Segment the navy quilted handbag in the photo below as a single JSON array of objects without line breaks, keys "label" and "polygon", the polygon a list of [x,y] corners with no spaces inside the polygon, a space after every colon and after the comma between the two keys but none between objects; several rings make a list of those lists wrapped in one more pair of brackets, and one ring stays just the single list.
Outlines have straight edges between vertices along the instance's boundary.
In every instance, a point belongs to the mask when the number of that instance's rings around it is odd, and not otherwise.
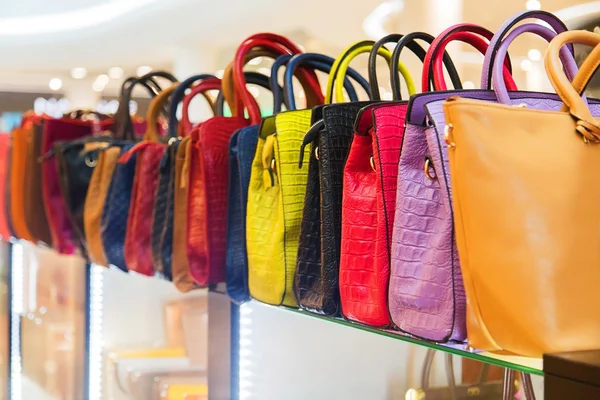
[{"label": "navy quilted handbag", "polygon": [[[124,164],[117,163],[113,175],[109,188],[102,215],[101,230],[101,235],[107,262],[115,266],[124,271],[128,271],[124,255],[124,246],[131,195],[135,173],[136,165],[136,155],[134,154],[128,162]],[[133,143],[123,146],[120,154],[124,154],[135,145]]]}]

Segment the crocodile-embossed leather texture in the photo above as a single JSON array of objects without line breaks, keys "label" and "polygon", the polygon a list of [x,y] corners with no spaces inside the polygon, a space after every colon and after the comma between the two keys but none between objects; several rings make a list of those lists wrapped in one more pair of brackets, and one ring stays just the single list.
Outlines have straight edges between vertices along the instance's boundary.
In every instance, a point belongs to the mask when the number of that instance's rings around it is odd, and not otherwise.
[{"label": "crocodile-embossed leather texture", "polygon": [[226,242],[228,170],[229,150],[229,140],[234,132],[248,125],[248,121],[241,118],[214,117],[202,123],[192,133],[190,176],[190,186],[188,196],[188,221],[187,252],[190,271],[197,284],[204,286],[225,281],[225,256]]},{"label": "crocodile-embossed leather texture", "polygon": [[137,152],[136,171],[131,195],[131,199],[125,239],[125,259],[129,269],[144,275],[150,276],[154,275],[151,245],[152,216],[158,183],[159,167],[160,162],[166,150],[166,145],[156,142],[143,142],[136,145],[130,152]]},{"label": "crocodile-embossed leather texture", "polygon": [[[451,340],[466,340],[465,296],[457,249],[454,237],[454,226],[448,160],[448,151],[443,136],[445,121],[441,105],[449,94],[432,93],[418,96],[418,102],[411,105],[411,122],[407,125],[399,167],[396,215],[392,243],[392,264],[389,290],[390,316],[399,329],[419,337],[441,342]],[[541,94],[513,93],[512,105],[525,104],[532,108],[551,109],[556,107],[557,101],[549,99],[552,95]],[[493,91],[463,91],[460,97],[470,97],[488,101],[497,101]],[[429,179],[424,172],[424,164],[427,156],[433,164],[430,173],[435,179]],[[420,124],[426,109],[431,126],[427,127]]]},{"label": "crocodile-embossed leather texture", "polygon": [[101,227],[102,215],[117,160],[121,152],[121,148],[115,146],[107,149],[99,154],[96,167],[92,175],[84,207],[84,226],[85,234],[88,244],[88,254],[92,262],[102,265],[107,266],[108,262],[106,258],[101,233]]},{"label": "crocodile-embossed leather texture", "polygon": [[[334,104],[315,109],[313,119],[323,119],[324,127],[312,144],[308,166],[308,176],[301,231],[294,290],[300,306],[311,312],[328,315],[336,315],[340,314],[339,285],[338,281],[341,239],[342,187],[344,167],[353,137],[353,125],[359,110],[371,102],[355,102],[344,104]],[[315,152],[317,145],[319,157],[317,161]]]},{"label": "crocodile-embossed leather texture", "polygon": [[187,292],[197,287],[190,272],[187,256],[187,228],[188,220],[187,216],[188,202],[189,172],[191,158],[190,156],[191,138],[188,136],[182,139],[179,145],[177,152],[175,166],[175,180],[174,193],[173,216],[172,257],[172,280],[176,288],[182,292]]},{"label": "crocodile-embossed leather texture", "polygon": [[[44,203],[53,240],[53,244],[58,252],[69,254],[73,254],[77,248],[73,232],[70,221],[65,212],[65,202],[61,195],[58,173],[58,167],[53,157],[42,164],[43,187]],[[50,119],[45,123],[42,146],[42,153],[45,154],[54,148],[55,143],[63,141],[75,140],[92,134],[94,128],[92,123],[88,121],[82,121],[63,118],[61,119]],[[101,122],[101,129],[112,129],[112,122],[108,123]]]},{"label": "crocodile-embossed leather texture", "polygon": [[[102,216],[101,229],[102,241],[106,258],[108,263],[113,265],[124,271],[128,271],[124,253],[125,238],[132,192],[133,185],[136,167],[137,155],[135,154],[124,164],[116,163],[106,199]],[[124,146],[121,153],[124,154],[132,148],[135,144],[130,144]]]},{"label": "crocodile-embossed leather texture", "polygon": [[[342,237],[340,271],[340,289],[342,312],[346,318],[369,325],[385,327],[389,325],[387,296],[390,265],[390,247],[394,215],[398,166],[407,104],[398,104],[379,106],[375,105],[363,110],[357,122],[361,129],[355,134],[344,172],[342,220]],[[373,168],[370,161],[373,156]]]},{"label": "crocodile-embossed leather texture", "polygon": [[[253,298],[266,303],[278,305],[297,306],[293,289],[301,221],[307,180],[307,168],[298,169],[299,151],[304,136],[310,127],[312,109],[286,112],[264,119],[252,167],[248,198],[247,225],[247,239],[250,293]],[[308,160],[308,148],[303,156]]]},{"label": "crocodile-embossed leather texture", "polygon": [[236,302],[244,302],[250,299],[248,284],[248,259],[246,245],[246,213],[248,198],[248,188],[250,179],[252,164],[257,145],[259,126],[255,125],[241,129],[234,133],[230,140],[229,149],[229,180],[228,205],[226,268],[226,279],[228,295]]},{"label": "crocodile-embossed leather texture", "polygon": [[[168,280],[171,280],[171,265],[172,237],[172,209],[173,193],[175,174],[175,158],[179,141],[173,141],[167,148],[159,164],[159,169],[158,184],[152,218],[151,245],[153,263],[156,275],[163,277]],[[170,231],[169,241],[164,238]]]}]

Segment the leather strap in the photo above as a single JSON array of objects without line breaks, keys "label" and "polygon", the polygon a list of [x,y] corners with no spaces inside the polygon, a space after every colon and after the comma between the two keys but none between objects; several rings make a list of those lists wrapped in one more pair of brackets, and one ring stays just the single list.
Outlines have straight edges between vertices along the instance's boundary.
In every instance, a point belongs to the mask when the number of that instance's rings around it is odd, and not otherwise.
[{"label": "leather strap", "polygon": [[123,138],[129,140],[134,140],[133,125],[130,113],[130,107],[129,102],[130,102],[133,89],[138,83],[154,81],[155,78],[163,78],[173,82],[177,82],[177,79],[170,73],[163,71],[151,71],[151,72],[142,76],[135,82],[130,83],[126,88],[120,99],[118,109],[115,115],[115,121],[123,121],[123,123],[117,123],[116,130],[115,138]]},{"label": "leather strap", "polygon": [[[596,143],[600,143],[600,121],[593,116],[586,102],[580,95],[584,90],[589,81],[600,64],[600,35],[586,31],[569,31],[558,34],[550,43],[544,61],[550,82],[564,103],[563,110],[569,112],[577,122],[576,131],[582,135],[585,140]],[[580,67],[580,69],[572,83],[568,79],[563,71],[559,55],[561,47],[571,43],[595,47]]]},{"label": "leather strap", "polygon": [[[251,84],[259,86],[270,91],[273,91],[269,77],[265,75],[261,74],[257,72],[250,71],[243,74],[246,76],[247,84]],[[223,91],[221,91],[217,97],[215,104],[216,115],[224,115],[224,108],[225,100]],[[280,102],[283,97],[283,89],[275,82],[275,92],[273,92],[274,99],[277,93],[277,97]]]},{"label": "leather strap", "polygon": [[376,101],[380,101],[381,99],[377,75],[377,55],[379,54],[379,50],[386,44],[391,43],[397,43],[404,36],[401,34],[397,34],[393,33],[385,36],[374,44],[369,55],[368,64],[368,74],[370,85],[370,99]]},{"label": "leather strap", "polygon": [[[215,77],[213,78],[206,79],[192,88],[190,92],[184,98],[182,104],[181,132],[180,136],[184,136],[193,129],[192,124],[189,119],[189,106],[194,97],[195,97],[199,94],[205,95],[208,90],[221,90],[221,80]],[[209,102],[214,115],[215,112],[213,101]]]},{"label": "leather strap", "polygon": [[184,99],[186,90],[195,83],[207,79],[217,78],[213,75],[207,74],[198,74],[200,75],[195,75],[182,81],[171,97],[171,99],[168,116],[168,121],[169,125],[168,129],[168,133],[170,137],[176,137],[178,134],[178,129],[177,110],[179,103]]},{"label": "leather strap", "polygon": [[[406,47],[414,53],[424,63],[427,53],[415,40],[422,40],[431,45],[435,39],[432,35],[424,32],[413,32],[406,35],[399,40],[392,54],[391,77],[391,86],[394,100],[401,100],[400,76],[397,72],[401,51]],[[458,89],[462,89],[462,84],[454,64],[448,53],[444,50],[442,62],[446,67],[454,88]],[[429,88],[434,85],[430,77]]]},{"label": "leather strap", "polygon": [[[510,104],[510,98],[507,90],[501,75],[500,64],[504,59],[511,43],[519,36],[524,33],[533,33],[548,41],[552,40],[556,36],[556,32],[540,24],[534,24],[531,23],[518,26],[510,32],[502,42],[498,46],[494,63],[492,70],[493,74],[492,84],[499,103],[506,104]],[[560,49],[560,58],[565,70],[567,76],[570,82],[574,78],[577,73],[578,68],[573,55],[569,52],[567,46]]]},{"label": "leather strap", "polygon": [[163,105],[167,103],[171,94],[175,91],[179,84],[175,83],[169,87],[165,89],[154,98],[151,102],[148,109],[146,119],[147,125],[146,132],[144,136],[144,140],[147,141],[158,142],[160,138],[157,129],[158,120],[158,116]]},{"label": "leather strap", "polygon": [[[293,74],[300,65],[305,64],[313,69],[326,73],[330,73],[333,64],[335,60],[328,56],[316,53],[303,53],[292,57],[288,62],[284,77],[284,93],[290,110],[296,109],[293,88]],[[344,87],[351,101],[359,101],[356,92],[352,84],[348,78],[344,78]],[[347,74],[354,79],[368,92],[369,88],[368,82],[354,70],[350,69]]]},{"label": "leather strap", "polygon": [[[438,35],[428,50],[424,64],[422,78],[422,89],[424,92],[429,90],[430,77],[433,77],[433,89],[438,90],[447,90],[442,67],[441,60],[434,64],[438,67],[434,68],[433,62],[451,41],[461,41],[474,47],[484,55],[488,47],[488,43],[485,39],[492,39],[493,33],[487,29],[478,25],[472,24],[458,24],[447,29]],[[510,90],[517,90],[511,75],[510,60],[506,60],[504,76]]]},{"label": "leather strap", "polygon": [[[246,80],[243,71],[243,67],[245,56],[250,50],[258,45],[267,49],[271,49],[279,54],[298,54],[302,52],[298,46],[288,39],[282,36],[268,33],[260,33],[251,36],[244,41],[237,50],[234,60],[234,68],[233,75],[236,92],[239,93],[243,104],[248,110],[251,124],[258,124],[261,119],[260,110],[253,103],[253,97],[246,87]],[[311,91],[315,93],[320,93],[320,87],[318,79],[314,71],[299,70],[299,76],[302,83],[306,82],[309,86],[306,91],[308,100],[308,95]],[[238,107],[236,116],[240,117],[240,107]],[[322,96],[319,96],[318,100],[322,101]]]},{"label": "leather strap", "polygon": [[[222,88],[225,100],[229,107],[232,115],[238,115],[237,104],[239,101],[236,101],[236,96],[233,78],[233,61],[225,68],[222,79]],[[276,58],[276,54],[262,49],[257,49],[255,50],[251,50],[246,56],[245,65],[253,59],[260,57]]]},{"label": "leather strap", "polygon": [[[332,102],[334,94],[334,86],[335,88],[336,102],[343,102],[344,100],[342,83],[343,84],[342,78],[345,77],[349,64],[354,58],[360,54],[370,52],[376,42],[370,40],[366,40],[355,43],[344,50],[337,58],[332,68],[328,82],[325,101],[328,105]],[[410,91],[411,85],[414,93],[414,84],[410,75],[407,69],[403,64],[399,63],[399,69],[408,86]],[[380,48],[377,53],[383,56],[390,65],[391,59],[391,53],[385,48]],[[370,90],[368,93],[370,99]]]},{"label": "leather strap", "polygon": [[[499,44],[512,28],[518,23],[526,19],[535,18],[549,24],[552,29],[557,33],[566,32],[568,29],[564,23],[554,15],[545,11],[533,10],[519,12],[507,21],[499,28],[491,39],[488,49],[485,54],[483,66],[483,70],[481,84],[481,89],[491,89],[492,69],[497,52]],[[574,55],[573,46],[569,45],[569,51]]]}]

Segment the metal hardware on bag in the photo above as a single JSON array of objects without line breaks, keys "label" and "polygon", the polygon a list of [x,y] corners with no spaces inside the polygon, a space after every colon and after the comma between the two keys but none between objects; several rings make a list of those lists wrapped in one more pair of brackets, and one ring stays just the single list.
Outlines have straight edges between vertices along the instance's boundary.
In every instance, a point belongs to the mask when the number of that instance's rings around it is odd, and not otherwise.
[{"label": "metal hardware on bag", "polygon": [[519,103],[521,104],[515,105],[515,107],[524,108],[528,108],[527,104],[523,103]]},{"label": "metal hardware on bag", "polygon": [[316,160],[319,160],[319,147],[317,146],[316,145],[314,153],[315,155]]},{"label": "metal hardware on bag", "polygon": [[98,159],[96,158],[92,158],[89,154],[85,156],[84,161],[87,167],[88,166],[90,168],[94,168],[97,164],[98,163]]},{"label": "metal hardware on bag", "polygon": [[417,389],[411,388],[406,392],[405,396],[405,400],[426,400],[425,393],[422,389]]},{"label": "metal hardware on bag", "polygon": [[[433,163],[430,157],[425,157],[424,166],[424,172],[427,177],[428,178],[433,181],[437,181],[437,175],[435,174],[435,170],[433,167]],[[430,170],[434,170],[434,174],[432,175]]]},{"label": "metal hardware on bag", "polygon": [[372,169],[372,170],[376,172],[375,161],[374,163],[374,158],[372,155],[370,158],[370,165]]},{"label": "metal hardware on bag", "polygon": [[456,145],[452,139],[451,136],[453,128],[453,124],[450,123],[445,125],[444,130],[444,139],[449,148],[453,148],[457,146]]},{"label": "metal hardware on bag", "polygon": [[178,140],[179,140],[179,137],[173,137],[169,138],[169,139],[167,143],[168,146],[170,146]]},{"label": "metal hardware on bag", "polygon": [[276,167],[276,162],[275,158],[272,158],[270,168],[271,166],[271,168],[274,172]]},{"label": "metal hardware on bag", "polygon": [[479,387],[471,387],[467,389],[467,396],[470,397],[475,396],[479,396],[481,393],[481,391]]}]

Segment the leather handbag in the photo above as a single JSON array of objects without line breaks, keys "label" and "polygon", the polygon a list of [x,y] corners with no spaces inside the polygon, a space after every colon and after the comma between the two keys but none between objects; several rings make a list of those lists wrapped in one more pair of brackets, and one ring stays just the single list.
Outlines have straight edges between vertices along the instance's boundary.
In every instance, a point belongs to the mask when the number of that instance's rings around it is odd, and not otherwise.
[{"label": "leather handbag", "polygon": [[[580,95],[600,62],[599,35],[584,31],[573,31],[560,33],[551,43],[546,53],[545,64],[551,82],[562,101],[536,103],[532,108],[542,106],[552,111],[509,106],[501,100],[505,94],[498,96],[499,104],[456,98],[449,99],[443,106],[446,126],[445,140],[448,150],[456,236],[467,297],[467,326],[470,344],[483,350],[506,351],[522,355],[538,357],[544,354],[597,348],[600,344],[600,319],[597,312],[600,298],[596,285],[600,278],[597,221],[599,217],[596,205],[599,197],[594,183],[598,178],[600,124],[594,115],[600,115],[598,104],[588,104]],[[571,42],[596,47],[584,62],[572,85],[563,70],[558,49]],[[492,81],[496,94],[506,89],[496,79],[495,62]]]},{"label": "leather handbag", "polygon": [[8,168],[10,148],[10,135],[5,133],[0,133],[0,237],[6,241],[12,236],[12,234],[8,220],[9,216],[6,212],[5,196],[1,195],[5,193],[8,181]]},{"label": "leather handbag", "polygon": [[153,99],[148,110],[146,119],[147,130],[142,141],[133,147],[119,158],[119,163],[126,164],[135,153],[137,158],[130,203],[125,240],[125,261],[129,270],[148,276],[154,276],[151,242],[152,217],[158,185],[160,162],[167,149],[165,143],[161,142],[157,127],[159,110],[168,100],[179,84],[175,83],[162,91]]},{"label": "leather handbag", "polygon": [[[191,134],[192,138],[188,211],[188,221],[187,250],[191,273],[197,283],[202,286],[225,281],[225,263],[227,212],[226,213],[228,168],[228,145],[232,134],[237,130],[260,121],[260,112],[257,106],[252,107],[254,101],[252,96],[245,87],[246,81],[243,71],[243,66],[251,49],[263,48],[277,54],[301,51],[287,39],[278,35],[262,33],[254,35],[246,39],[236,52],[233,70],[234,86],[240,91],[238,98],[243,101],[243,105],[236,104],[233,118],[215,117],[200,124]],[[243,118],[244,105],[248,108],[250,120]],[[311,77],[314,86],[318,88],[318,81],[313,73]]]},{"label": "leather handbag", "polygon": [[[407,391],[406,397],[408,399],[447,400],[496,400],[501,398],[505,400],[513,400],[515,397],[514,390],[515,372],[506,368],[504,380],[489,381],[488,374],[490,368],[490,364],[482,364],[479,374],[477,382],[470,384],[457,384],[455,378],[453,362],[453,355],[449,353],[444,353],[445,361],[444,365],[447,382],[447,386],[441,387],[430,387],[429,383],[436,351],[432,349],[428,349],[424,360],[421,378],[421,388],[417,389],[412,388]],[[530,375],[520,372],[525,395],[525,400],[535,400],[531,379]]]},{"label": "leather handbag", "polygon": [[[85,199],[83,215],[83,226],[87,246],[88,256],[92,262],[106,266],[110,263],[107,258],[102,237],[104,229],[116,234],[108,223],[103,226],[102,222],[105,208],[110,209],[115,204],[107,203],[108,196],[118,159],[124,146],[135,141],[136,132],[139,127],[145,126],[145,122],[135,124],[131,121],[132,130],[126,133],[124,128],[128,123],[123,119],[131,119],[128,108],[124,111],[117,111],[115,118],[116,128],[111,145],[98,152],[95,166],[88,185],[88,195]],[[129,102],[133,88],[138,84],[146,88],[152,97],[160,91],[160,86],[152,79],[157,73],[153,73],[139,79],[133,77],[127,78],[122,85],[119,99],[119,106],[122,110]],[[107,235],[107,242],[109,246],[117,240],[118,236]],[[126,270],[124,262],[118,263],[120,268]],[[111,200],[116,200],[120,197],[111,196]],[[107,222],[111,216],[109,212]]]},{"label": "leather handbag", "polygon": [[[389,291],[389,315],[397,328],[418,337],[435,341],[462,340],[466,339],[464,289],[454,237],[451,202],[449,191],[447,171],[447,151],[444,144],[439,145],[443,132],[442,101],[453,93],[460,93],[465,96],[493,100],[494,94],[484,90],[466,90],[457,92],[436,92],[420,94],[412,98],[407,110],[407,121],[399,163],[396,199],[396,214],[392,237],[391,264]],[[493,35],[470,25],[459,25],[450,28],[439,35],[429,49],[425,62],[423,74],[427,77],[422,83],[424,92],[429,89],[431,80],[435,89],[442,89],[443,74],[434,74],[432,63],[454,36],[467,32],[480,33],[487,38]],[[548,14],[541,12],[538,14],[555,28],[560,31],[562,23]],[[509,86],[515,88],[514,82],[506,74],[506,64],[500,64],[499,70]],[[521,93],[516,96],[522,98],[528,95]],[[530,16],[535,15],[529,12],[522,15]]]},{"label": "leather handbag", "polygon": [[[101,237],[102,241],[101,245],[104,250],[104,254],[108,263],[124,271],[128,271],[125,259],[124,250],[126,231],[136,166],[137,157],[134,153],[126,164],[119,164],[118,161],[114,164],[106,162],[104,170],[111,177],[103,178],[110,181],[106,194],[100,222]],[[129,102],[134,87],[139,84],[143,86],[152,85],[151,92],[160,91],[160,86],[154,83],[154,79],[160,77],[170,81],[176,80],[172,75],[163,71],[153,71],[139,78],[124,83],[120,103],[115,118],[117,125],[115,136],[125,138],[130,142],[122,147],[119,157],[131,150],[135,144],[136,133],[134,121],[130,121]]]},{"label": "leather handbag", "polygon": [[[176,157],[180,141],[177,137],[177,127],[176,108],[183,99],[182,120],[189,124],[188,109],[191,99],[199,94],[206,97],[208,90],[219,90],[221,85],[219,79],[212,75],[204,74],[191,77],[181,83],[172,95],[169,110],[169,135],[170,139],[163,157],[160,162],[157,192],[152,217],[151,242],[152,257],[156,274],[172,281],[173,212],[173,205],[175,185],[175,171]],[[200,81],[191,90],[189,94],[185,96],[185,92],[194,82]],[[212,98],[208,97],[210,99],[209,103],[212,109]]]},{"label": "leather handbag", "polygon": [[[251,296],[260,301],[276,305],[297,306],[293,288],[304,197],[306,187],[307,171],[298,168],[298,150],[306,133],[310,127],[312,109],[296,110],[291,89],[284,86],[287,91],[290,110],[264,119],[258,131],[258,140],[250,174],[246,223],[246,234],[248,257],[248,285]],[[312,88],[307,94],[322,101],[321,90]],[[318,55],[307,55],[314,61],[331,61]],[[289,84],[295,67],[292,66],[287,84]],[[276,79],[276,72],[272,72],[272,79]],[[315,104],[308,103],[309,108]]]},{"label": "leather handbag", "polygon": [[25,184],[23,177],[25,173],[27,154],[33,132],[33,123],[31,118],[24,118],[21,126],[14,129],[11,133],[11,155],[9,173],[8,202],[9,216],[14,234],[17,238],[32,241],[34,240],[26,224],[24,206]]},{"label": "leather handbag", "polygon": [[[252,165],[258,139],[259,126],[255,125],[236,131],[230,140],[229,151],[230,157],[227,240],[226,275],[227,291],[229,296],[235,301],[241,303],[250,299],[248,284],[248,262],[246,246],[246,207],[248,199],[248,189]],[[277,81],[279,67],[289,62],[292,57],[291,55],[284,55],[277,58],[272,66],[270,84],[274,100],[274,113],[280,112],[283,99],[283,92]],[[331,66],[324,63],[306,61],[309,67],[327,71]],[[295,67],[291,67],[289,80],[291,80]],[[313,57],[304,53],[295,57]],[[286,108],[290,109],[289,100],[285,100]],[[293,93],[285,98],[293,98]],[[351,91],[355,90],[350,86]]]},{"label": "leather handbag", "polygon": [[112,120],[96,121],[84,120],[76,118],[63,117],[59,119],[49,119],[45,122],[42,143],[42,152],[45,156],[42,165],[42,183],[44,205],[52,237],[53,246],[59,253],[74,254],[79,248],[76,236],[72,226],[71,220],[66,209],[67,205],[61,191],[59,166],[56,157],[56,146],[60,146],[62,142],[73,141],[92,136],[96,132],[112,129]]},{"label": "leather handbag", "polygon": [[[301,307],[312,312],[329,315],[336,315],[340,313],[338,276],[341,233],[341,210],[343,169],[353,135],[353,126],[354,120],[360,109],[371,103],[366,101],[328,105],[313,109],[314,124],[304,138],[303,147],[311,143],[308,171],[307,193],[305,200],[295,281],[295,293]],[[379,53],[389,60],[389,54],[386,50],[377,48],[373,51],[375,43],[371,41],[355,43],[344,51],[338,58],[328,83],[327,99],[334,98],[334,83],[342,68],[352,77],[352,70],[348,68],[349,62],[359,54],[367,52]],[[337,102],[344,102],[343,93],[338,90],[335,94]],[[369,95],[373,94],[367,82],[361,83]],[[404,75],[408,76],[408,70],[402,65],[398,65]]]},{"label": "leather handbag", "polygon": [[43,155],[41,152],[45,117],[34,119],[32,140],[28,148],[24,180],[28,183],[25,188],[24,201],[25,221],[29,231],[35,243],[44,243],[49,246],[53,245],[43,201],[41,166],[40,159]]},{"label": "leather handbag", "polygon": [[[344,167],[342,194],[341,231],[341,241],[339,271],[339,284],[341,311],[346,318],[373,326],[386,326],[390,324],[387,314],[387,276],[389,272],[389,259],[387,247],[388,228],[395,195],[393,181],[395,183],[397,159],[399,155],[402,130],[402,109],[395,119],[393,114],[382,114],[375,131],[373,122],[369,118],[378,110],[372,110],[378,105],[369,105],[362,108],[356,117],[354,128],[354,135]],[[371,52],[373,61],[381,45],[388,41],[398,40],[399,36],[393,36],[373,45]],[[414,92],[414,86],[408,74],[407,84],[410,95]],[[385,129],[380,126],[385,122]]]}]

